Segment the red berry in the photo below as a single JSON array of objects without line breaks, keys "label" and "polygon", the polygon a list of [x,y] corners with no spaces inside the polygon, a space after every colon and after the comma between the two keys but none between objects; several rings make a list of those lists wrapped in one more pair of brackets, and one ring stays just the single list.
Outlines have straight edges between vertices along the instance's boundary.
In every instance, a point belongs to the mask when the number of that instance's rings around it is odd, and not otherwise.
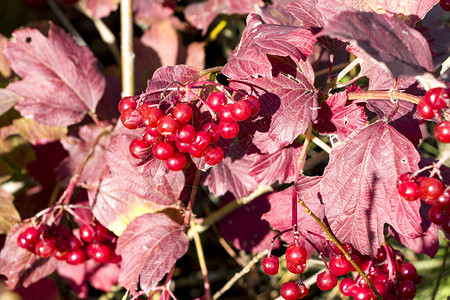
[{"label": "red berry", "polygon": [[333,274],[327,271],[323,271],[317,275],[317,284],[320,290],[321,289],[323,291],[327,291],[332,289],[333,288],[337,285],[337,277]]},{"label": "red berry", "polygon": [[104,263],[108,262],[111,256],[111,250],[107,245],[100,243],[93,243],[89,244],[86,250],[87,255],[94,260],[99,263]]},{"label": "red berry", "polygon": [[60,252],[66,252],[70,250],[71,250],[71,245],[69,241],[69,239],[64,239],[62,240],[57,240],[55,244],[55,249]]},{"label": "red berry", "polygon": [[299,265],[305,262],[307,258],[307,253],[306,248],[302,246],[298,246],[294,244],[292,244],[287,248],[285,258],[286,256],[286,260],[296,265]]},{"label": "red berry", "polygon": [[67,253],[66,262],[69,264],[73,265],[77,265],[82,263],[86,261],[86,255],[85,251],[81,248],[77,248],[79,249],[76,249]]},{"label": "red berry", "polygon": [[289,271],[294,274],[300,274],[304,272],[306,268],[306,261],[303,261],[303,262],[299,264],[295,264],[292,262],[288,260],[286,260],[286,266],[288,270]]},{"label": "red berry", "polygon": [[182,153],[177,151],[175,151],[173,155],[166,160],[166,164],[169,170],[176,171],[182,170],[185,166],[187,162],[186,156]]},{"label": "red berry", "polygon": [[67,258],[69,251],[63,251],[56,249],[54,253],[53,252],[53,257],[55,257],[55,259],[62,261],[67,259]]},{"label": "red berry", "polygon": [[441,8],[445,10],[446,11],[450,11],[450,0],[440,0],[440,4]]},{"label": "red berry", "polygon": [[143,135],[142,139],[150,145],[152,145],[158,141],[159,137],[155,136],[151,134],[146,130]]},{"label": "red berry", "polygon": [[212,123],[208,123],[203,126],[202,125],[202,130],[207,131],[211,134],[211,144],[215,143],[219,140],[220,136],[220,132],[218,131],[218,127],[216,124]]},{"label": "red berry", "polygon": [[437,110],[437,111],[446,107],[447,105],[446,101],[448,101],[449,97],[446,90],[444,88],[438,87],[428,90],[423,98],[428,106],[433,110]]},{"label": "red berry", "polygon": [[147,127],[146,129],[146,133],[147,133],[153,136],[158,138],[163,136],[161,134],[160,132],[159,132],[157,127]]},{"label": "red berry", "polygon": [[412,299],[415,296],[416,290],[414,282],[410,280],[402,280],[398,286],[398,292],[401,297]]},{"label": "red berry", "polygon": [[220,112],[225,104],[226,104],[226,100],[225,95],[224,93],[220,91],[217,91],[210,94],[207,99],[207,104],[212,110],[216,112]]},{"label": "red berry", "polygon": [[448,216],[446,216],[446,217],[443,221],[441,225],[442,229],[446,234],[450,234],[450,217]]},{"label": "red berry", "polygon": [[218,125],[218,132],[219,130],[221,136],[226,139],[232,139],[237,136],[237,135],[239,132],[239,124],[235,121],[231,123],[227,123],[223,121],[220,121]]},{"label": "red berry", "polygon": [[201,130],[203,131],[198,131],[194,140],[191,144],[194,147],[198,150],[201,151],[206,150],[206,149],[209,145],[211,141],[211,135],[209,132],[205,131]]},{"label": "red berry", "polygon": [[70,246],[70,250],[75,250],[81,248],[83,244],[82,243],[78,238],[72,235],[72,236],[69,237],[68,240]]},{"label": "red berry", "polygon": [[303,283],[299,283],[297,284],[300,294],[299,298],[304,298],[308,293],[309,291],[305,284]]},{"label": "red berry", "polygon": [[171,116],[166,115],[166,116],[161,117],[158,121],[157,126],[158,130],[161,134],[167,136],[165,135],[175,134],[178,129],[179,129],[180,125],[179,121],[178,120]]},{"label": "red berry", "polygon": [[123,98],[119,101],[118,108],[119,112],[121,113],[126,109],[130,108],[134,110],[135,108],[136,110],[137,102],[130,96],[128,96]]},{"label": "red berry", "polygon": [[432,109],[428,106],[423,98],[422,98],[417,105],[417,110],[423,119],[431,119],[435,117],[435,115]]},{"label": "red berry", "polygon": [[281,286],[280,291],[280,293],[283,298],[287,300],[295,300],[299,298],[300,296],[300,291],[297,285],[293,282],[286,282]]},{"label": "red berry", "polygon": [[186,143],[180,142],[178,139],[176,142],[176,147],[179,151],[183,153],[187,153],[189,152],[190,144],[191,143]]},{"label": "red berry", "polygon": [[98,222],[96,222],[95,229],[95,240],[98,241],[102,241],[109,237],[109,230],[101,224]]},{"label": "red berry", "polygon": [[145,125],[149,127],[156,127],[159,120],[161,118],[164,116],[164,113],[156,106],[152,104],[143,104],[136,109],[138,110]]},{"label": "red berry", "polygon": [[27,242],[27,243],[35,245],[39,238],[40,232],[34,227],[29,227],[22,233],[24,233],[24,237]]},{"label": "red berry", "polygon": [[444,189],[444,187],[441,181],[435,178],[431,177],[426,177],[422,176],[418,178],[419,188],[419,192],[420,198],[421,198],[425,201],[432,201],[438,199],[441,194],[442,196]]},{"label": "red berry", "polygon": [[111,263],[118,263],[122,261],[122,257],[119,255],[114,252],[116,251],[112,251],[109,261]]},{"label": "red berry", "polygon": [[245,101],[243,100],[239,100],[233,104],[230,110],[232,115],[235,120],[239,121],[243,121],[248,119],[251,115],[251,108],[249,104]]},{"label": "red berry", "polygon": [[352,278],[345,278],[340,282],[340,286],[339,286],[341,293],[345,296],[352,296],[354,292],[356,287],[356,283],[354,279]]},{"label": "red berry", "polygon": [[176,135],[177,140],[184,143],[191,143],[194,139],[196,136],[196,131],[194,127],[192,125],[188,124],[183,124],[177,132]]},{"label": "red berry", "polygon": [[414,201],[418,199],[419,197],[419,186],[416,182],[410,181],[408,182],[402,182],[399,184],[397,184],[397,188],[400,196],[402,196],[405,200],[410,201]]},{"label": "red berry", "polygon": [[143,126],[143,123],[141,118],[139,114],[136,110],[129,108],[124,110],[121,114],[120,118],[123,125],[128,129],[132,129],[132,130],[137,128]]},{"label": "red berry", "polygon": [[249,105],[251,108],[251,115],[252,117],[258,114],[260,110],[260,103],[259,99],[252,95],[249,95],[246,100]]},{"label": "red berry", "polygon": [[368,286],[360,286],[356,288],[353,296],[355,300],[370,300],[375,299],[373,292]]},{"label": "red berry", "polygon": [[224,151],[219,146],[211,145],[206,149],[205,160],[205,161],[208,165],[212,166],[217,164],[221,162],[224,158]]},{"label": "red berry", "polygon": [[35,253],[39,256],[45,258],[47,258],[51,256],[55,250],[55,238],[51,237],[45,237],[41,240],[37,241],[36,245],[35,246]]},{"label": "red berry", "polygon": [[401,278],[404,279],[408,279],[413,281],[417,277],[417,273],[416,269],[414,265],[408,262],[403,262],[405,263],[402,263],[398,271]]},{"label": "red berry", "polygon": [[184,124],[188,122],[192,119],[193,112],[192,109],[189,104],[183,103],[178,103],[174,108],[172,111],[172,116],[178,120],[181,124]]},{"label": "red berry", "polygon": [[149,155],[151,145],[144,140],[140,138],[135,138],[137,139],[132,140],[129,146],[129,151],[132,156],[137,159],[142,159]]},{"label": "red berry", "polygon": [[[437,225],[442,225],[445,220],[446,216],[442,210],[439,207],[433,206],[432,205],[429,211],[429,217],[432,223],[436,224]],[[409,279],[414,280],[410,278],[405,278],[405,279]]]},{"label": "red berry", "polygon": [[231,123],[229,122],[234,122],[236,121],[233,116],[231,112],[232,105],[231,104],[227,104],[221,109],[219,113],[219,117],[221,121]]},{"label": "red berry", "polygon": [[275,275],[278,273],[279,267],[279,260],[277,256],[272,255],[270,256],[264,257],[262,260],[262,267],[265,274],[270,275]]},{"label": "red berry", "polygon": [[437,140],[443,143],[450,143],[450,122],[448,121],[443,121],[435,126],[434,133],[435,136]]},{"label": "red berry", "polygon": [[380,247],[377,252],[376,257],[379,262],[384,262],[386,259],[386,252],[384,248],[385,247]]},{"label": "red berry", "polygon": [[433,205],[442,209],[450,209],[450,189],[446,189],[441,196],[438,197],[433,203]]},{"label": "red berry", "polygon": [[172,144],[164,141],[160,141],[156,143],[153,148],[153,154],[155,158],[162,160],[166,160],[174,154],[174,148]]},{"label": "red berry", "polygon": [[17,238],[17,243],[20,247],[25,249],[31,252],[35,252],[35,244],[32,244],[27,241],[25,237],[25,233],[23,232],[19,234]]},{"label": "red berry", "polygon": [[189,147],[189,153],[192,157],[199,158],[203,157],[205,155],[205,151],[200,150],[195,147],[191,144]]},{"label": "red berry", "polygon": [[342,255],[336,255],[331,258],[329,262],[329,266],[331,273],[332,273],[337,276],[342,276],[346,274],[350,271],[350,265],[351,265],[347,259]]}]

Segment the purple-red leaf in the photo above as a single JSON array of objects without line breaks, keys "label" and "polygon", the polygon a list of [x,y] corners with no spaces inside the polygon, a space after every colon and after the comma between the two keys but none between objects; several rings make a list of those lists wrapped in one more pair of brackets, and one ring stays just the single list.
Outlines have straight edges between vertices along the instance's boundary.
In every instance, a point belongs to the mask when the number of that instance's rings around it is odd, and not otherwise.
[{"label": "purple-red leaf", "polygon": [[84,1],[79,1],[81,2],[85,5],[86,9],[91,15],[94,18],[103,18],[108,17],[111,13],[111,12],[116,10],[120,1],[121,0],[82,0]]},{"label": "purple-red leaf", "polygon": [[356,42],[359,47],[376,60],[384,64],[391,72],[396,77],[402,76],[423,74],[424,72],[433,70],[432,57],[429,45],[427,41],[420,32],[408,26],[396,17],[368,12],[344,12],[339,15],[328,19],[324,28],[319,34],[321,36],[328,36],[346,41]]},{"label": "purple-red leaf", "polygon": [[178,34],[176,30],[172,25],[170,18],[159,23],[153,25],[142,35],[141,40],[142,44],[153,49],[158,55],[162,65],[176,65],[178,53],[181,46],[179,42],[179,38]]},{"label": "purple-red leaf", "polygon": [[141,22],[148,24],[155,24],[160,22],[168,18],[173,14],[174,10],[168,6],[163,6],[166,1],[162,0],[134,0],[132,4],[136,19]]},{"label": "purple-red leaf", "polygon": [[15,106],[25,118],[31,118],[43,124],[55,126],[65,126],[74,124],[82,120],[86,113],[93,113],[104,91],[105,83],[104,78],[97,68],[97,60],[86,46],[78,46],[73,38],[55,25],[51,25],[47,38],[37,30],[28,28],[14,31],[14,40],[9,42],[5,50],[5,54],[9,61],[14,72],[20,76],[22,80],[10,83],[7,88],[26,98]]},{"label": "purple-red leaf", "polygon": [[29,224],[18,224],[10,230],[6,238],[5,245],[0,253],[0,273],[7,277],[6,283],[9,288],[13,289],[18,286],[28,287],[30,285],[49,275],[54,271],[55,271],[59,262],[54,257],[46,258],[42,258],[29,251],[18,246],[17,242],[17,238],[20,233],[31,225]]},{"label": "purple-red leaf", "polygon": [[297,63],[305,60],[307,56],[313,53],[313,45],[317,40],[309,30],[303,29],[297,27],[267,24],[262,20],[261,16],[254,14],[250,14],[247,18],[247,25],[244,30],[242,38],[239,44],[233,51],[227,64],[223,67],[222,72],[229,77],[235,79],[244,79],[261,76],[271,78],[272,76],[272,66],[267,57],[268,54],[280,56],[289,56]]},{"label": "purple-red leaf", "polygon": [[154,287],[172,267],[178,259],[187,252],[189,245],[188,239],[181,226],[164,214],[157,213],[155,214],[146,214],[135,219],[127,228],[119,238],[117,244],[117,253],[122,255],[122,259],[121,270],[119,278],[119,283],[129,290],[133,292],[137,290],[138,282],[141,289],[148,294],[152,287]]},{"label": "purple-red leaf", "polygon": [[350,243],[363,254],[375,254],[383,239],[383,229],[385,223],[389,224],[401,235],[410,238],[416,238],[422,235],[421,219],[419,211],[420,205],[419,201],[411,202],[405,201],[398,193],[396,186],[396,179],[399,175],[410,171],[414,172],[418,167],[419,155],[416,149],[408,140],[389,125],[381,120],[363,129],[355,131],[341,144],[333,148],[329,163],[322,176],[314,177],[301,177],[296,183],[296,187],[301,198],[310,202],[323,203],[328,223],[332,231],[341,242]]},{"label": "purple-red leaf", "polygon": [[263,1],[259,0],[243,0],[239,1],[227,0],[208,0],[202,2],[190,4],[186,7],[185,14],[186,19],[193,25],[197,28],[202,30],[203,35],[206,33],[209,26],[216,16],[220,14],[225,14],[229,15],[234,14],[247,14],[251,12],[254,8],[256,6],[262,7],[264,5]]},{"label": "purple-red leaf", "polygon": [[209,187],[210,191],[217,196],[222,196],[228,191],[232,193],[237,198],[241,199],[251,194],[257,187],[257,182],[249,174],[249,169],[254,161],[249,156],[245,156],[239,159],[233,161],[231,157],[228,156],[220,163],[211,168],[210,172],[205,180],[204,184]]}]

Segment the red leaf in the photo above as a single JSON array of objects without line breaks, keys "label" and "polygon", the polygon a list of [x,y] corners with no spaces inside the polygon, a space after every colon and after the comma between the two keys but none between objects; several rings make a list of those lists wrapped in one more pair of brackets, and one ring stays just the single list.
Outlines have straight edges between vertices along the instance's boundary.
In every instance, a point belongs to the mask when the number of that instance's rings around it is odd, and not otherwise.
[{"label": "red leaf", "polygon": [[301,151],[301,147],[290,147],[288,148],[281,149],[272,154],[251,154],[250,156],[254,161],[249,170],[249,175],[253,177],[259,184],[266,185],[271,185],[277,181],[281,184],[285,183],[289,183],[295,180],[297,175],[299,174],[299,170],[297,170],[297,162],[300,156]]},{"label": "red leaf", "polygon": [[303,29],[296,27],[266,24],[259,15],[251,14],[247,17],[247,25],[243,33],[242,38],[239,44],[233,51],[227,64],[223,67],[222,72],[229,77],[235,79],[243,79],[260,76],[272,78],[272,67],[270,62],[267,58],[268,54],[280,56],[289,56],[297,63],[305,60],[307,56],[313,53],[313,46],[316,41],[316,39],[309,30]]},{"label": "red leaf", "polygon": [[9,61],[14,72],[20,76],[22,80],[10,83],[7,88],[24,97],[24,101],[19,102],[15,107],[24,117],[34,119],[42,124],[57,126],[67,126],[81,121],[87,112],[94,112],[97,104],[103,93],[105,85],[105,79],[98,70],[96,59],[87,47],[77,45],[73,38],[55,25],[51,25],[47,38],[37,30],[28,28],[14,31],[14,40],[9,42],[5,50],[5,54]]},{"label": "red leaf", "polygon": [[93,18],[104,18],[108,17],[111,13],[113,11],[117,10],[118,4],[121,0],[83,0],[84,3],[86,7],[86,10],[90,13]]},{"label": "red leaf", "polygon": [[135,219],[127,228],[119,238],[117,244],[117,253],[122,255],[122,259],[121,270],[119,278],[119,283],[129,290],[133,292],[137,290],[138,282],[143,291],[148,294],[150,290],[154,287],[173,266],[177,260],[187,252],[189,245],[188,239],[181,226],[164,214],[158,213],[156,214],[146,214]]},{"label": "red leaf", "polygon": [[29,251],[18,246],[17,241],[18,235],[30,225],[28,224],[16,224],[9,232],[6,238],[5,244],[0,253],[0,273],[4,275],[9,279],[6,282],[9,288],[13,289],[18,286],[28,287],[30,285],[49,275],[54,271],[55,271],[59,262],[52,257],[48,258],[41,258]]},{"label": "red leaf", "polygon": [[155,24],[160,22],[171,16],[174,12],[173,9],[167,6],[164,6],[164,0],[134,0],[132,4],[133,4],[133,10],[135,14],[136,19],[143,23],[150,24]]},{"label": "red leaf", "polygon": [[224,14],[228,15],[235,14],[247,14],[251,12],[254,8],[255,5],[261,7],[265,4],[260,0],[243,0],[239,1],[227,0],[209,0],[198,3],[189,4],[186,8],[185,12],[185,16],[188,21],[197,28],[202,29],[202,35],[205,35],[209,26],[216,17],[220,14]]},{"label": "red leaf", "polygon": [[418,169],[419,154],[412,144],[389,125],[383,122],[379,121],[353,133],[341,144],[332,149],[329,163],[322,176],[314,177],[301,177],[296,183],[296,187],[301,198],[308,201],[320,202],[324,204],[327,220],[331,229],[340,241],[350,243],[363,254],[375,254],[383,239],[383,228],[385,223],[390,224],[400,235],[415,238],[424,234],[420,224],[421,220],[419,211],[420,202],[407,202],[399,196],[396,186],[396,179],[399,175],[409,171],[413,172]]},{"label": "red leaf", "polygon": [[420,32],[408,26],[396,17],[367,12],[344,12],[339,15],[328,19],[324,28],[319,34],[319,36],[328,36],[341,39],[345,41],[356,41],[357,45],[376,60],[384,64],[391,72],[395,77],[421,74],[427,71],[433,70],[432,57],[429,45],[427,41]]},{"label": "red leaf", "polygon": [[[231,241],[237,249],[242,249],[248,252],[258,253],[270,247],[271,239],[275,234],[270,230],[268,222],[261,219],[262,215],[269,210],[270,206],[266,194],[255,199],[249,203],[235,210],[230,214],[222,219],[219,223],[220,232],[226,240]],[[229,197],[225,196],[221,204],[223,206],[232,201],[235,197]],[[278,248],[280,245],[279,240],[275,241],[274,248]]]},{"label": "red leaf", "polygon": [[179,38],[178,34],[176,30],[172,25],[170,18],[159,23],[152,25],[149,30],[145,31],[141,38],[141,42],[146,46],[152,48],[158,55],[160,59],[162,65],[175,65],[177,62],[177,58],[179,50],[181,46],[179,42]]},{"label": "red leaf", "polygon": [[241,199],[251,194],[257,187],[257,183],[249,174],[249,169],[253,162],[253,161],[249,156],[245,156],[239,159],[233,160],[228,156],[220,163],[211,168],[211,170],[204,183],[209,188],[211,192],[218,196],[224,195],[228,191],[232,193],[237,198]]}]

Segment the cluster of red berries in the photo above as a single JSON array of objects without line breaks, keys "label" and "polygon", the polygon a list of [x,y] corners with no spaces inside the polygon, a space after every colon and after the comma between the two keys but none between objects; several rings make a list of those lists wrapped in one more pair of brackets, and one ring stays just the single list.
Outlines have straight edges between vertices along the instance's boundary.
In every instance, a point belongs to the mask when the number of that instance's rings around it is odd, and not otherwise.
[{"label": "cluster of red berries", "polygon": [[450,187],[445,188],[442,182],[438,178],[421,176],[417,177],[409,172],[401,175],[400,176],[397,181],[397,188],[401,196],[408,201],[414,201],[420,198],[430,205],[429,216],[431,221],[436,225],[440,225],[447,234],[450,233]]},{"label": "cluster of red berries", "polygon": [[[374,286],[379,294],[386,300],[400,299],[403,300],[413,299],[415,295],[416,290],[415,286],[421,282],[421,276],[418,276],[416,269],[413,264],[404,261],[403,255],[398,251],[393,249],[387,245],[388,254],[383,245],[379,250],[375,258],[361,255],[358,251],[350,251],[352,258],[358,266],[362,269]],[[360,300],[367,300],[376,299],[375,295],[367,283],[361,275],[347,277],[341,280],[339,287],[342,294]],[[347,263],[350,267],[349,271],[356,271],[353,267],[345,258],[339,260],[342,265],[338,270],[344,272],[348,268]],[[333,257],[330,261],[330,273],[336,272],[332,267]],[[348,262],[343,264],[344,259]]]},{"label": "cluster of red berries", "polygon": [[427,119],[431,119],[436,118],[441,122],[437,124],[434,130],[434,134],[437,140],[443,143],[450,143],[450,123],[447,118],[449,113],[450,99],[449,97],[450,89],[446,89],[439,87],[428,90],[425,95],[420,101],[417,106],[417,109],[422,118]]},{"label": "cluster of red berries", "polygon": [[442,8],[443,9],[446,11],[450,11],[450,0],[440,0],[440,5]]},{"label": "cluster of red berries", "polygon": [[[194,158],[204,158],[206,163],[211,166],[219,163],[223,160],[225,155],[223,149],[216,144],[220,138],[231,139],[237,136],[239,129],[238,121],[243,121],[259,113],[260,105],[259,100],[251,94],[231,104],[227,104],[230,100],[222,91],[216,91],[209,95],[205,104],[212,115],[212,120],[196,129],[193,120],[193,110],[190,104],[183,102],[179,102],[172,107],[170,113],[164,113],[157,104],[149,103],[138,103],[134,97],[123,97],[119,103],[120,118],[124,126],[129,129],[135,129],[146,126],[142,137],[134,139],[130,144],[129,149],[132,156],[138,159],[144,160],[152,154],[155,158],[165,161],[168,169],[174,171],[182,170],[188,161],[185,154],[189,153]],[[217,118],[216,113],[220,120],[217,125],[213,122]]]},{"label": "cluster of red berries", "polygon": [[[285,254],[286,262],[286,266],[289,271],[294,274],[300,274],[304,272],[306,268],[307,251],[305,247],[301,245],[300,246],[293,244],[288,247]],[[280,289],[280,293],[283,298],[287,300],[293,300],[304,297],[308,294],[308,290],[306,286],[300,281],[294,282],[287,282],[282,285]],[[270,275],[277,275],[279,268],[279,259],[275,256],[270,254],[266,257],[262,259],[262,267],[265,274]]]},{"label": "cluster of red berries", "polygon": [[17,240],[17,244],[21,247],[43,258],[47,258],[52,256],[58,260],[65,260],[68,264],[77,265],[83,263],[87,258],[91,258],[99,263],[117,263],[121,261],[121,257],[115,253],[116,243],[116,236],[101,224],[97,222],[92,225],[84,225],[80,228],[79,233],[80,239],[76,237],[70,229],[63,225],[49,226],[29,227],[19,234]]}]

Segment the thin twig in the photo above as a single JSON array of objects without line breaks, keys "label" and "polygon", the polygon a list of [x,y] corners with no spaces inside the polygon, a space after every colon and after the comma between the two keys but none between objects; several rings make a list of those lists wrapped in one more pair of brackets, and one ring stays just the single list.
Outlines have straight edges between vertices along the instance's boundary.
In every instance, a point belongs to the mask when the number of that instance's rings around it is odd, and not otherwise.
[{"label": "thin twig", "polygon": [[133,27],[132,4],[132,0],[121,0],[121,7],[120,11],[121,21],[121,54],[122,86],[122,97],[127,96],[134,95],[134,59],[135,55],[133,51]]},{"label": "thin twig", "polygon": [[71,23],[70,21],[58,5],[52,0],[47,0],[48,4],[54,13],[60,21],[67,31],[69,31],[71,35],[73,35],[78,44],[82,46],[86,46],[87,44],[77,30]]},{"label": "thin twig", "polygon": [[320,139],[319,138],[312,134],[311,133],[312,141],[312,142],[316,144],[318,146],[323,150],[329,154],[331,153],[332,148]]},{"label": "thin twig", "polygon": [[236,282],[246,274],[250,272],[254,265],[262,258],[268,254],[268,250],[264,250],[266,251],[261,252],[252,258],[252,260],[239,272],[234,275],[221,289],[214,294],[213,299],[215,300],[222,296],[225,292],[231,288]]},{"label": "thin twig", "polygon": [[208,271],[205,259],[201,241],[200,237],[198,232],[194,230],[194,232],[193,236],[198,258],[201,270],[204,281],[205,297],[206,300],[211,300],[211,294],[210,283],[208,277]]},{"label": "thin twig", "polygon": [[303,171],[303,167],[305,163],[305,160],[308,146],[311,139],[312,133],[312,124],[311,121],[308,125],[308,127],[305,134],[305,141],[304,141],[300,155],[297,161],[296,170],[296,174],[295,178],[298,178],[302,172]]},{"label": "thin twig", "polygon": [[393,99],[404,100],[416,104],[418,104],[421,98],[410,94],[397,91],[363,91],[359,92],[351,92],[347,94],[347,100],[359,100],[382,99],[389,100]]},{"label": "thin twig", "polygon": [[432,295],[431,300],[434,300],[437,294],[441,279],[446,269],[446,262],[449,251],[449,245],[446,245],[444,255],[442,259],[442,264],[437,278],[436,283],[434,287]]},{"label": "thin twig", "polygon": [[337,82],[339,82],[354,68],[363,61],[361,60],[363,59],[358,58],[356,59],[355,59],[350,63],[343,69],[341,71],[337,76]]}]

